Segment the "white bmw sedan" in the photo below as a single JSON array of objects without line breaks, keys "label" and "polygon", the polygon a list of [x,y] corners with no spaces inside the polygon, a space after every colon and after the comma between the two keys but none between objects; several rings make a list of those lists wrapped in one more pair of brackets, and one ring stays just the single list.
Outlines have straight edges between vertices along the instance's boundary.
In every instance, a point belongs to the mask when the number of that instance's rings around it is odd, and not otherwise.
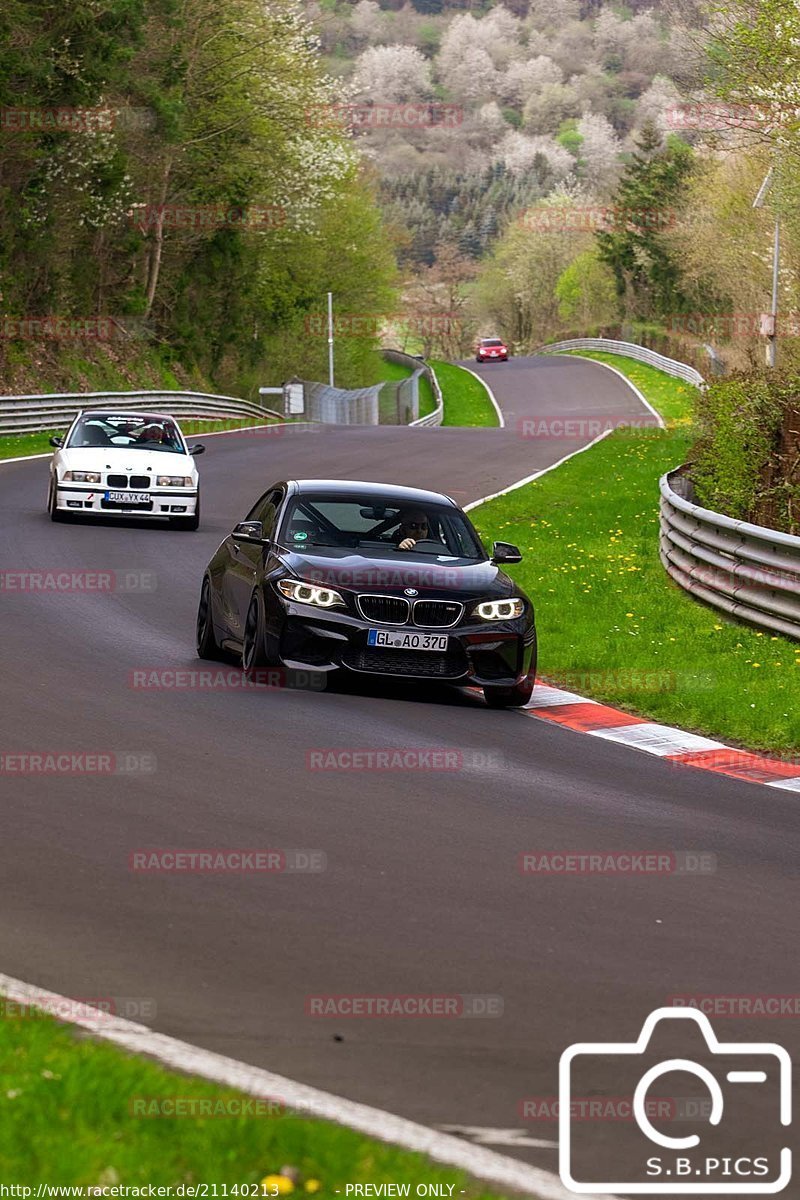
[{"label": "white bmw sedan", "polygon": [[198,528],[200,515],[199,481],[194,457],[204,451],[202,444],[188,446],[174,418],[161,414],[105,410],[80,411],[65,436],[50,439],[56,450],[51,461],[47,507],[52,520],[62,520],[70,514],[165,518],[179,528],[194,530]]}]

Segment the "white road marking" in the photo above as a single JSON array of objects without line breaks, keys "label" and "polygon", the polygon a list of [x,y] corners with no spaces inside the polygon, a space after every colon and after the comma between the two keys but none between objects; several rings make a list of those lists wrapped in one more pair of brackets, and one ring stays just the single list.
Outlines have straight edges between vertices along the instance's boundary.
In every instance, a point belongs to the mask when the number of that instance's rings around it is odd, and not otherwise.
[{"label": "white road marking", "polygon": [[492,390],[484,379],[473,370],[460,364],[456,364],[480,382],[485,388],[497,415],[499,427],[504,429],[506,426],[505,417]]},{"label": "white road marking", "polygon": [[577,694],[548,685],[536,684],[531,700],[525,707],[529,709],[543,708],[576,703],[599,703],[593,700],[589,700]]},{"label": "white road marking", "polygon": [[604,431],[584,446],[566,455],[554,463],[522,479],[499,491],[464,506],[463,511],[469,511],[489,501],[510,493],[536,480],[542,476],[557,468],[577,455],[583,453],[610,435],[614,430],[609,429]]},{"label": "white road marking", "polygon": [[655,755],[664,756],[707,751],[728,748],[720,742],[672,727],[655,723],[642,723],[633,725],[618,726],[591,731],[593,735],[641,749]]},{"label": "white road marking", "polygon": [[6,465],[12,463],[32,461],[33,460],[52,457],[56,450],[51,450],[51,451],[39,454],[19,456],[20,457],[6,458],[0,458],[0,466]]},{"label": "white road marking", "polygon": [[48,991],[0,974],[0,993],[10,1000],[54,1014],[68,1014],[68,1022],[124,1049],[156,1059],[173,1070],[198,1076],[264,1100],[278,1101],[304,1115],[338,1123],[373,1138],[428,1156],[435,1161],[469,1173],[474,1177],[546,1200],[574,1200],[574,1193],[565,1188],[556,1175],[390,1113],[340,1097],[259,1068],[195,1046]]},{"label": "white road marking", "polygon": [[787,790],[800,792],[800,776],[771,781],[766,781],[766,786]]},{"label": "white road marking", "polygon": [[542,1139],[533,1138],[528,1135],[527,1131],[516,1128],[507,1129],[499,1128],[458,1125],[442,1125],[437,1127],[446,1133],[470,1138],[476,1145],[492,1145],[525,1146],[558,1150],[558,1143]]},{"label": "white road marking", "polygon": [[628,377],[620,370],[612,365],[590,357],[584,357],[584,352],[580,352],[576,355],[560,353],[549,355],[553,357],[582,358],[583,360],[605,368],[613,372],[634,392],[640,401],[655,417],[659,428],[665,429],[666,425],[662,416]]}]

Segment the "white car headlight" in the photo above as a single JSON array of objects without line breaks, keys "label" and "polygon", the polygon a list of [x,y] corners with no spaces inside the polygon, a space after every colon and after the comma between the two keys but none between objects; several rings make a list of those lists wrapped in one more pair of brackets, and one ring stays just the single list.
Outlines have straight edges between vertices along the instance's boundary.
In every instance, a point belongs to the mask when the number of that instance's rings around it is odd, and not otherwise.
[{"label": "white car headlight", "polygon": [[482,619],[488,621],[498,621],[516,619],[524,613],[525,603],[521,598],[513,597],[513,598],[488,601],[478,604],[475,609],[475,614]]},{"label": "white car headlight", "polygon": [[298,580],[282,579],[277,584],[278,590],[283,596],[300,603],[305,603],[324,608],[330,608],[336,606],[344,606],[345,602],[340,593],[332,589],[315,585]]},{"label": "white car headlight", "polygon": [[166,486],[187,487],[192,485],[192,477],[178,476],[159,475],[156,480],[157,486]]},{"label": "white car headlight", "polygon": [[101,480],[101,476],[99,472],[70,471],[66,471],[63,477],[64,481],[78,482],[82,483],[99,484]]}]

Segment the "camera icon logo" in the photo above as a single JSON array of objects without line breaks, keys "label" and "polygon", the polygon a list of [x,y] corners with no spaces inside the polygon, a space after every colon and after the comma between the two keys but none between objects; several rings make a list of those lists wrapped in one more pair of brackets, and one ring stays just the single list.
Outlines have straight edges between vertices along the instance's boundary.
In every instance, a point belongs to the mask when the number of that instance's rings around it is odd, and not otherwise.
[{"label": "camera icon logo", "polygon": [[[791,1120],[791,1059],[784,1047],[771,1043],[720,1043],[706,1014],[688,1008],[659,1008],[648,1016],[637,1041],[629,1043],[577,1043],[565,1049],[559,1064],[559,1166],[562,1183],[576,1194],[760,1195],[781,1193],[792,1180],[792,1150],[782,1143]],[[627,1115],[610,1127],[608,1117],[586,1120],[587,1103],[575,1098],[593,1096],[592,1111],[607,1113],[614,1105]],[[696,1052],[692,1058],[677,1056],[672,1049],[676,1040]]]}]

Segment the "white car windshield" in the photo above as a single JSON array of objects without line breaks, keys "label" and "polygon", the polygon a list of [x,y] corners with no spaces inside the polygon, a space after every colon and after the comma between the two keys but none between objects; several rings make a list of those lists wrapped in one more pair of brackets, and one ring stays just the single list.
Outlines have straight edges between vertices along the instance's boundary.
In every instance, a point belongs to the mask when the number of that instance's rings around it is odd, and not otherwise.
[{"label": "white car windshield", "polygon": [[70,435],[66,448],[123,448],[127,450],[137,449],[186,454],[186,448],[176,424],[171,419],[160,417],[151,417],[146,414],[92,413],[84,416],[77,422]]}]

